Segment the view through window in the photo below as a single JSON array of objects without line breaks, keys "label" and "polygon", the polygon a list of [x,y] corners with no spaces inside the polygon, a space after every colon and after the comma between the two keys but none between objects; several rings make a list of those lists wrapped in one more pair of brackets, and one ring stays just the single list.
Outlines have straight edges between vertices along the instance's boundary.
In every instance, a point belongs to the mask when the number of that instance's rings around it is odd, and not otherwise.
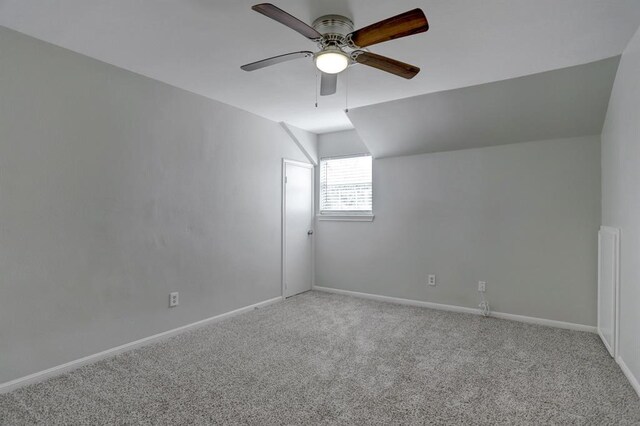
[{"label": "view through window", "polygon": [[372,157],[369,155],[322,159],[320,165],[320,214],[343,213],[347,212],[372,213]]}]

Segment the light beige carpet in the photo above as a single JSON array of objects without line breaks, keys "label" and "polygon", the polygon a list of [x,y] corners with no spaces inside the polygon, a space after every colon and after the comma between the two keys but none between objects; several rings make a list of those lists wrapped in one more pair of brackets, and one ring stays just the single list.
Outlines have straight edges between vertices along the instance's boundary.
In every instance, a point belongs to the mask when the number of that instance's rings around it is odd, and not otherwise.
[{"label": "light beige carpet", "polygon": [[569,424],[573,425],[640,424],[640,401],[596,335],[469,315],[396,305],[322,293],[310,292],[277,304],[91,365],[68,374],[0,396],[0,425],[43,424],[252,424],[256,425],[287,424],[490,424]]}]

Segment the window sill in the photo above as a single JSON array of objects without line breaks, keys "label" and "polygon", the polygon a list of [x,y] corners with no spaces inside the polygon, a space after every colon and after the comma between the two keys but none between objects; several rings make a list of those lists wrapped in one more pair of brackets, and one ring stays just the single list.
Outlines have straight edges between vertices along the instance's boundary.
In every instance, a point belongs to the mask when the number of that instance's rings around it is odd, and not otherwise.
[{"label": "window sill", "polygon": [[362,222],[372,222],[375,216],[372,214],[319,214],[317,216],[318,220],[323,221],[339,221]]}]

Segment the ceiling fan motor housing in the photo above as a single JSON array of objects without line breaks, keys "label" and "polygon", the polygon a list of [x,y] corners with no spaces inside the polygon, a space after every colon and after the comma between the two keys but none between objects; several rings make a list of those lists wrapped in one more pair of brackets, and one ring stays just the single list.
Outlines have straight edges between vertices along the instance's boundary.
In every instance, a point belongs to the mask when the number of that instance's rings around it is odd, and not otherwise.
[{"label": "ceiling fan motor housing", "polygon": [[340,34],[344,36],[354,31],[354,26],[352,20],[344,16],[332,14],[333,15],[325,15],[318,18],[313,22],[313,28],[322,34]]},{"label": "ceiling fan motor housing", "polygon": [[323,48],[329,46],[337,46],[342,47],[348,45],[347,35],[354,31],[354,25],[351,19],[340,15],[325,15],[316,19],[313,23],[313,28],[323,35],[322,39],[319,42]]}]

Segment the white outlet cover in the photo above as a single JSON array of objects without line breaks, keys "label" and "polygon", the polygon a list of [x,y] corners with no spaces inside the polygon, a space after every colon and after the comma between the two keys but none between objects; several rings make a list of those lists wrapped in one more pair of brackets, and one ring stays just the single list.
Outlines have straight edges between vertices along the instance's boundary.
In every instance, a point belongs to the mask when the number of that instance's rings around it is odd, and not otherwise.
[{"label": "white outlet cover", "polygon": [[179,305],[179,293],[177,292],[172,292],[171,294],[170,292],[169,303],[169,307],[175,307]]},{"label": "white outlet cover", "polygon": [[429,276],[428,274],[428,284],[432,286],[435,286],[436,284],[436,276],[434,274],[430,274]]},{"label": "white outlet cover", "polygon": [[479,281],[478,284],[478,291],[481,292],[485,292],[486,290],[486,282],[482,281]]}]

